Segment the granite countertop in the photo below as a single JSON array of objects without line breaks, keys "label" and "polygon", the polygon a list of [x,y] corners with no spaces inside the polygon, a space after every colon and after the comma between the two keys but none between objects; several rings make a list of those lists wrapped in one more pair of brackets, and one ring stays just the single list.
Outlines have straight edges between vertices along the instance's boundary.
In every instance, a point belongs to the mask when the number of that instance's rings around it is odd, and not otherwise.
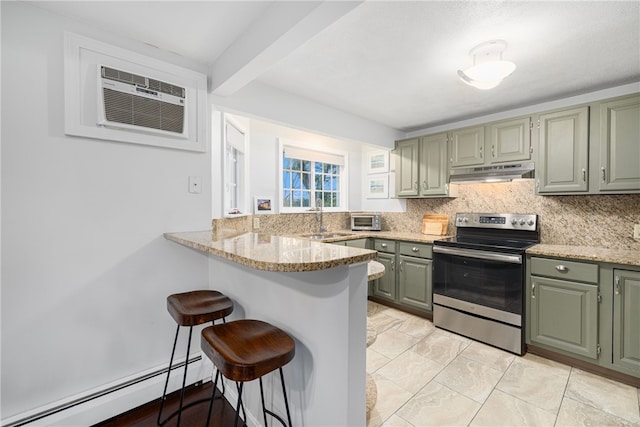
[{"label": "granite countertop", "polygon": [[[322,242],[329,243],[340,241],[352,240],[362,238],[380,238],[394,240],[398,240],[429,244],[436,240],[442,239],[450,236],[434,235],[427,235],[416,232],[384,231],[363,231],[341,230],[327,232],[327,234],[335,233],[338,234],[344,234],[343,236],[339,236],[332,238],[323,239]],[[304,235],[297,234],[291,237],[306,238]]]},{"label": "granite countertop", "polygon": [[374,260],[368,262],[368,281],[374,280],[383,276],[385,272],[385,268],[384,265],[376,261],[372,261]]},{"label": "granite countertop", "polygon": [[536,255],[557,257],[599,262],[636,266],[640,266],[640,251],[631,249],[611,249],[596,247],[546,244],[538,244],[526,250],[527,255]]},{"label": "granite countertop", "polygon": [[235,262],[242,265],[260,270],[282,272],[298,272],[322,270],[339,266],[366,262],[377,259],[377,252],[370,250],[338,245],[330,245],[322,242],[296,237],[279,236],[255,233],[247,233],[232,235],[213,236],[212,231],[196,231],[190,232],[164,233],[164,237],[179,244]]}]

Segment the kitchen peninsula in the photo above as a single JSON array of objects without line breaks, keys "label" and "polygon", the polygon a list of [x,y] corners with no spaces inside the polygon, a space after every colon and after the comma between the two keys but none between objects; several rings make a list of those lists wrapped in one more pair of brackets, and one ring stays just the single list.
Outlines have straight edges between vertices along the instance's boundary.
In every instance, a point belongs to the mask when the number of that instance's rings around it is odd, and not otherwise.
[{"label": "kitchen peninsula", "polygon": [[[325,426],[365,425],[366,308],[368,271],[367,264],[377,256],[376,251],[328,244],[292,237],[273,236],[268,234],[246,233],[228,236],[213,236],[212,231],[167,233],[164,238],[209,255],[211,286],[229,296],[234,302],[234,311],[229,319],[253,318],[266,321],[288,332],[296,340],[296,355],[292,362],[284,368],[288,396],[294,425]],[[249,418],[260,413],[260,401],[257,382],[247,384],[243,398]],[[284,413],[280,383],[268,375],[265,384],[268,402],[272,402],[275,412]],[[233,392],[234,387],[228,386],[227,397],[233,405],[237,396]]]}]

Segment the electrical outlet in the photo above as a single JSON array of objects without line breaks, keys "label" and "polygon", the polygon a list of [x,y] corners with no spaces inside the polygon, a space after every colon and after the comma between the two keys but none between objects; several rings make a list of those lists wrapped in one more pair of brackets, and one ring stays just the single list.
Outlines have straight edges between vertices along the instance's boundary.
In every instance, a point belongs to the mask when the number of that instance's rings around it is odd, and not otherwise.
[{"label": "electrical outlet", "polygon": [[260,227],[260,219],[258,218],[253,218],[253,228],[255,229],[259,229]]},{"label": "electrical outlet", "polygon": [[640,224],[635,224],[634,227],[633,238],[636,239],[640,239]]}]

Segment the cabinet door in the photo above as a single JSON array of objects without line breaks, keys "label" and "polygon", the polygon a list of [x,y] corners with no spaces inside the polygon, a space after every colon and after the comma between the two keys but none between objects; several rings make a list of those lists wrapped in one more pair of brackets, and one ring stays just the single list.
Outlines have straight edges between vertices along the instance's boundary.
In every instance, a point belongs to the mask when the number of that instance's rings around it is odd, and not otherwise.
[{"label": "cabinet door", "polygon": [[476,165],[482,165],[484,161],[485,126],[479,126],[453,131],[451,134],[451,157],[450,162],[452,167],[456,167]]},{"label": "cabinet door", "polygon": [[538,162],[536,166],[536,189],[538,193],[573,193],[586,192],[588,188],[588,107],[583,107],[539,115],[539,147]]},{"label": "cabinet door", "polygon": [[398,284],[399,296],[399,303],[414,307],[426,311],[432,311],[432,260],[409,257],[400,255],[398,258],[399,262]]},{"label": "cabinet door", "polygon": [[396,295],[395,264],[395,254],[388,254],[379,252],[377,261],[384,265],[385,269],[385,274],[381,277],[375,280],[373,286],[373,295],[379,297],[387,299],[391,301],[395,301]]},{"label": "cabinet door", "polygon": [[614,309],[613,364],[632,370],[636,375],[640,375],[640,272],[620,270],[614,270]]},{"label": "cabinet door", "polygon": [[447,195],[447,133],[442,133],[421,138],[420,145],[419,169],[420,189],[420,195],[428,196],[443,195]]},{"label": "cabinet door", "polygon": [[532,276],[530,294],[530,333],[532,343],[537,343],[594,359],[598,358],[598,305],[597,298],[599,286]]},{"label": "cabinet door", "polygon": [[600,104],[600,152],[599,187],[600,191],[640,190],[640,96],[636,96]]},{"label": "cabinet door", "polygon": [[494,123],[489,126],[489,130],[491,147],[490,163],[498,163],[528,160],[531,158],[530,118],[527,117]]},{"label": "cabinet door", "polygon": [[396,162],[395,176],[396,180],[396,195],[399,197],[418,196],[418,162],[419,138],[414,138],[396,142],[395,154]]}]

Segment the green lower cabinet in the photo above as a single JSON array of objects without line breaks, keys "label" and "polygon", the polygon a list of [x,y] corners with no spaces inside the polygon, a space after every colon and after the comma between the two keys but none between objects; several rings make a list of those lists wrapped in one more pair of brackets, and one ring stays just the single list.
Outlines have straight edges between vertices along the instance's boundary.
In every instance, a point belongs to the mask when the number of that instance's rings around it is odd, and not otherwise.
[{"label": "green lower cabinet", "polygon": [[374,281],[373,288],[373,295],[393,302],[396,298],[395,259],[395,254],[391,254],[379,252],[377,261],[381,263],[385,268],[385,274],[381,277]]},{"label": "green lower cabinet", "polygon": [[640,271],[616,270],[614,272],[614,307],[613,312],[614,316],[613,329],[613,361],[615,365],[640,375]]},{"label": "green lower cabinet", "polygon": [[369,249],[370,245],[369,243],[369,239],[365,238],[361,238],[363,239],[358,239],[348,240],[344,242],[345,245],[351,247],[365,249]]},{"label": "green lower cabinet", "polygon": [[432,311],[432,297],[431,286],[426,285],[432,283],[432,261],[430,260],[399,255],[398,290],[399,288],[399,302],[426,311]]},{"label": "green lower cabinet", "polygon": [[530,337],[532,344],[542,344],[594,359],[598,359],[598,286],[589,284],[532,276],[530,291]]},{"label": "green lower cabinet", "polygon": [[432,313],[432,244],[382,239],[374,239],[373,248],[378,251],[378,261],[385,266],[385,275],[373,282],[372,296],[390,302],[392,306],[419,315]]}]

